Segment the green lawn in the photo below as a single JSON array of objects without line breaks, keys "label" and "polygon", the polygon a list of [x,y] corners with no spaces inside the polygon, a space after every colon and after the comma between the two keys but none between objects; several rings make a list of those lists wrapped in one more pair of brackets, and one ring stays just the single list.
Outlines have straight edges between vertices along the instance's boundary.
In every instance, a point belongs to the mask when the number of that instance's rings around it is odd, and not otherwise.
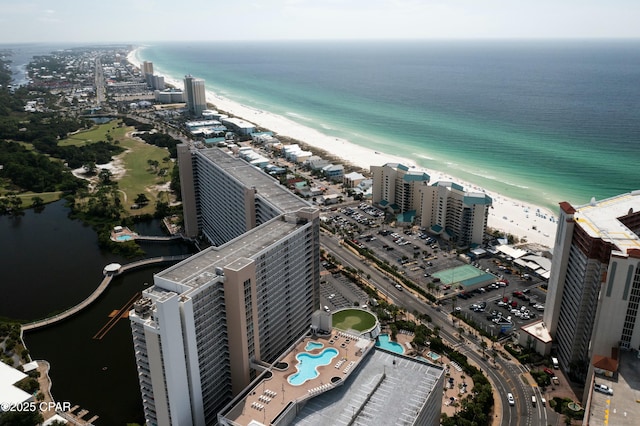
[{"label": "green lawn", "polygon": [[334,313],[332,316],[333,327],[338,329],[345,330],[353,329],[359,331],[364,331],[372,328],[375,324],[377,319],[373,314],[365,311],[354,309],[347,309]]},{"label": "green lawn", "polygon": [[74,134],[58,142],[58,146],[72,146],[70,145],[81,146],[100,141],[107,141],[107,134],[110,134],[114,141],[124,138],[125,133],[129,130],[132,130],[124,127],[119,127],[119,121],[115,121],[94,126],[92,129]]},{"label": "green lawn", "polygon": [[[169,174],[173,167],[173,161],[163,162],[163,159],[169,156],[168,150],[144,143],[144,142],[132,139],[123,138],[119,144],[128,150],[120,155],[123,160],[127,172],[118,182],[119,189],[126,193],[126,199],[123,204],[126,210],[133,214],[153,213],[155,209],[155,203],[159,196],[162,197],[162,201],[168,201],[167,194],[159,193],[155,186],[164,184],[170,181],[170,175],[168,174],[164,177],[158,175],[156,171],[148,164],[149,159],[159,162],[157,169],[168,168]],[[135,198],[139,193],[144,193],[150,201],[146,207],[136,210],[129,209],[134,203]]]},{"label": "green lawn", "polygon": [[[111,122],[95,126],[90,130],[73,135],[59,142],[59,146],[72,145],[80,146],[99,141],[107,141],[107,133],[111,136],[113,142],[128,150],[118,156],[124,163],[126,174],[117,181],[122,194],[123,205],[127,214],[136,215],[149,213],[154,214],[156,200],[161,196],[163,201],[168,201],[166,194],[158,191],[155,187],[170,181],[170,173],[173,168],[173,162],[163,162],[163,159],[169,156],[168,150],[147,144],[139,140],[127,137],[126,133],[135,130],[131,127],[119,127],[119,121],[111,121]],[[140,209],[132,210],[131,206],[139,193],[144,193],[149,200],[148,205]],[[164,177],[158,175],[156,170],[150,167],[148,163],[149,159],[159,162],[157,169],[168,168],[168,174]]]}]

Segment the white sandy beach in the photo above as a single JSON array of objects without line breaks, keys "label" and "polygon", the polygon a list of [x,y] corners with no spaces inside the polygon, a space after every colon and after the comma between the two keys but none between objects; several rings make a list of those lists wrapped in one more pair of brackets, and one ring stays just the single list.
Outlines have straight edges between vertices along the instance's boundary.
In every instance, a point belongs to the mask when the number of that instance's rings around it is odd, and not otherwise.
[{"label": "white sandy beach", "polygon": [[[494,201],[488,220],[488,226],[514,235],[531,243],[536,243],[552,248],[557,226],[557,212],[552,212],[545,208],[505,197],[497,193],[489,191],[472,184],[434,170],[419,167],[410,159],[397,157],[389,154],[368,149],[354,144],[346,140],[327,136],[318,131],[292,121],[287,118],[241,104],[220,96],[212,91],[207,90],[207,101],[215,106],[215,108],[246,120],[281,135],[296,139],[308,145],[331,153],[358,167],[369,170],[370,166],[391,163],[400,163],[428,173],[432,182],[443,181],[453,181],[463,186],[467,192],[486,192]],[[137,57],[137,49],[128,54],[128,61],[138,67],[141,67],[141,62]],[[165,82],[179,88],[183,88],[183,82],[165,75]]]}]

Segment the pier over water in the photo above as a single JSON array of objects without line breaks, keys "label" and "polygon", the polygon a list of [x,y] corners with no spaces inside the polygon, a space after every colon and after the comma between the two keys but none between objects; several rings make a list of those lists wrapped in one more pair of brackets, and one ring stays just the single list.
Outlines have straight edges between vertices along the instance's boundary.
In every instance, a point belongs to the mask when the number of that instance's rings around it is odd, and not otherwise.
[{"label": "pier over water", "polygon": [[107,288],[114,277],[126,271],[150,265],[165,263],[183,260],[191,256],[191,254],[185,254],[185,255],[165,256],[144,259],[123,265],[115,264],[109,264],[103,269],[104,278],[94,292],[81,302],[63,312],[44,319],[21,325],[22,332],[34,330],[55,324],[68,318],[78,313],[97,300],[100,296]]}]

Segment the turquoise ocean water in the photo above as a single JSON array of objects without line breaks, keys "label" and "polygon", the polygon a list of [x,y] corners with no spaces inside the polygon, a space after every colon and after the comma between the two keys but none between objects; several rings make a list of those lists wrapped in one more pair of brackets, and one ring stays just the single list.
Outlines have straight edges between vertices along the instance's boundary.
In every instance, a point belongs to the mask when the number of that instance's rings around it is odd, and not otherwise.
[{"label": "turquoise ocean water", "polygon": [[557,210],[557,203],[565,200],[577,205],[640,188],[640,40],[612,41],[578,40],[574,41],[489,41],[239,42],[160,43],[140,49],[138,59],[153,61],[156,72],[181,80],[186,73],[205,79],[207,89],[246,105],[275,113],[330,135],[376,150],[412,159],[421,166],[446,173],[504,195]]}]

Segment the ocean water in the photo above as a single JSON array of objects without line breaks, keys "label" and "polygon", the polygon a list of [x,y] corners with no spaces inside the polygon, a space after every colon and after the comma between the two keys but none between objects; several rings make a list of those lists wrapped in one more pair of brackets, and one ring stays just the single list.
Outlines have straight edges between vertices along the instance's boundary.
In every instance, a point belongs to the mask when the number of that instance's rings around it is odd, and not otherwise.
[{"label": "ocean water", "polygon": [[560,200],[579,205],[640,188],[640,40],[578,40],[574,41],[483,41],[243,42],[159,43],[142,48],[138,59],[153,61],[155,72],[181,80],[186,73],[205,79],[207,89],[243,104],[281,115],[331,136],[340,137],[375,150],[410,158],[422,167],[443,172],[504,195],[557,210]]}]

